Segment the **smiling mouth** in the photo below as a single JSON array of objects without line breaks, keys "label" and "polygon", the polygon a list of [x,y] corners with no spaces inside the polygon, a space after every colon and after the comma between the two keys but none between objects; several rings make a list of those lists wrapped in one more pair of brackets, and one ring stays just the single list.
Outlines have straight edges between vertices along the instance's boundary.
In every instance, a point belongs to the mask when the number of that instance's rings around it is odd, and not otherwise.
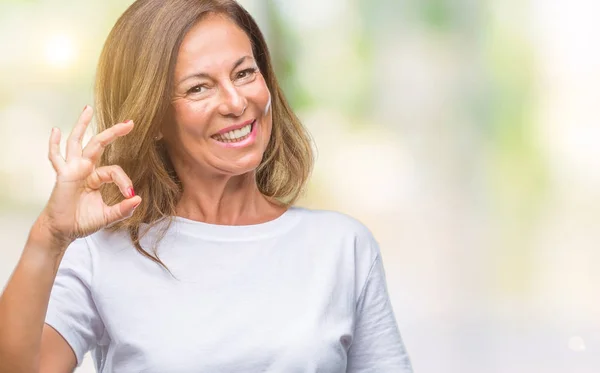
[{"label": "smiling mouth", "polygon": [[221,134],[217,134],[210,137],[220,142],[227,143],[233,143],[240,142],[248,138],[252,134],[253,127],[256,123],[256,119],[253,122],[239,129],[234,130]]}]

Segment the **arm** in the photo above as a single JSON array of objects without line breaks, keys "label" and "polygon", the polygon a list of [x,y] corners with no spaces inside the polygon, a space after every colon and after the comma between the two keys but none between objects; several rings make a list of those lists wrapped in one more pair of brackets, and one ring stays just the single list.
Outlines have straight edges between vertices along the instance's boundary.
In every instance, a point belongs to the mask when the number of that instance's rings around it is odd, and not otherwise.
[{"label": "arm", "polygon": [[372,265],[365,284],[360,294],[356,308],[356,318],[353,341],[349,349],[347,371],[349,373],[412,373],[411,363],[400,335],[388,294],[384,270],[379,252]]},{"label": "arm", "polygon": [[[118,138],[129,133],[133,127],[133,122],[119,123],[93,137],[84,149],[81,143],[85,132],[92,118],[93,113],[90,107],[86,106],[68,139],[65,158],[60,153],[60,131],[53,128],[49,144],[49,158],[56,173],[56,183],[46,207],[32,228],[20,260],[0,298],[0,373],[67,373],[74,369],[76,357],[66,341],[54,330],[44,324],[50,300],[50,295],[67,248],[75,239],[87,236],[113,223],[131,216],[141,201],[140,196],[133,196],[131,180],[118,165],[95,168],[104,148]],[[99,190],[104,183],[115,183],[126,199],[112,206],[105,205]]]},{"label": "arm", "polygon": [[67,244],[56,241],[43,226],[39,218],[31,231],[21,257],[0,299],[0,368],[0,373],[30,373],[34,372],[65,373],[74,371],[76,363],[75,355],[65,340],[55,331],[44,324],[51,290],[61,260]]}]

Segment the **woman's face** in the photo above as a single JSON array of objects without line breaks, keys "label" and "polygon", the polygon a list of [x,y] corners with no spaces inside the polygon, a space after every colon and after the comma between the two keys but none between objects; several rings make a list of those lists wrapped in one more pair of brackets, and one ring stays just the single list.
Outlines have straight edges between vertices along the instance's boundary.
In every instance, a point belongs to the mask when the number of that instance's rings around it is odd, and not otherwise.
[{"label": "woman's face", "polygon": [[174,88],[172,104],[171,121],[163,126],[162,133],[172,159],[179,172],[194,172],[197,168],[209,175],[239,175],[252,171],[259,165],[270,138],[272,126],[271,103],[270,92],[254,58],[251,43],[245,32],[226,16],[210,15],[194,26],[185,37],[178,54],[174,74]]}]

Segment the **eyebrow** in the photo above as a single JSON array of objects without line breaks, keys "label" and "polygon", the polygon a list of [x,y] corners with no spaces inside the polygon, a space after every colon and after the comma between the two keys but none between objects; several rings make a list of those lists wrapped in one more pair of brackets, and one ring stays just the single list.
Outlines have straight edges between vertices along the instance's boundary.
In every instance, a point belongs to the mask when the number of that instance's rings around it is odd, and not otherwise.
[{"label": "eyebrow", "polygon": [[[199,72],[201,73],[194,73],[187,76],[179,81],[178,85],[182,83],[191,78],[209,78],[209,75],[205,73]],[[247,59],[252,59],[252,57],[248,55],[247,55],[238,59],[233,65],[232,70],[234,70],[238,67]]]}]

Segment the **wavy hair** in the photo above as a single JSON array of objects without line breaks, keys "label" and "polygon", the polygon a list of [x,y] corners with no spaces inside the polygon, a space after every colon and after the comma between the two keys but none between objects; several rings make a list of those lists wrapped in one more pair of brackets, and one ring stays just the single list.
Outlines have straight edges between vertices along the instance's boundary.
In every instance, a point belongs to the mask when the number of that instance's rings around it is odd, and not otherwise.
[{"label": "wavy hair", "polygon": [[[132,217],[111,226],[112,230],[126,230],[138,252],[168,270],[157,254],[157,244],[164,236],[175,213],[175,207],[182,194],[182,186],[167,153],[163,142],[155,140],[170,108],[175,64],[181,43],[188,31],[208,14],[219,14],[227,16],[245,32],[251,41],[254,56],[272,97],[272,134],[260,164],[255,172],[257,185],[261,193],[285,206],[291,206],[303,192],[313,166],[313,155],[310,136],[290,107],[276,79],[266,41],[256,22],[246,10],[233,0],[136,0],[120,17],[107,38],[100,57],[95,86],[95,98],[97,131],[101,132],[115,124],[127,120],[134,120],[135,126],[131,133],[118,139],[105,150],[97,166],[116,164],[122,167],[132,181],[137,194],[143,199]],[[150,228],[158,225],[161,221],[166,221],[151,251],[141,247],[140,240]],[[117,187],[109,184],[102,188],[103,199],[110,205],[123,199]],[[141,231],[143,223],[148,228]]]}]

